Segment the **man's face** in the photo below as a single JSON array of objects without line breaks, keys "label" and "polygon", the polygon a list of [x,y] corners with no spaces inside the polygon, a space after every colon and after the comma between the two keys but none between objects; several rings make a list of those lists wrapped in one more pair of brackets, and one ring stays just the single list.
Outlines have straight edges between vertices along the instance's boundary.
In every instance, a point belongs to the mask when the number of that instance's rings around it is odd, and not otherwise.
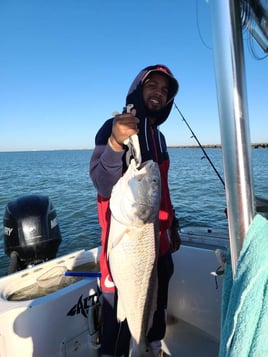
[{"label": "man's face", "polygon": [[143,87],[143,95],[144,103],[146,107],[149,111],[158,111],[162,109],[166,105],[169,91],[169,81],[167,77],[157,73],[152,73],[149,78],[145,80]]}]

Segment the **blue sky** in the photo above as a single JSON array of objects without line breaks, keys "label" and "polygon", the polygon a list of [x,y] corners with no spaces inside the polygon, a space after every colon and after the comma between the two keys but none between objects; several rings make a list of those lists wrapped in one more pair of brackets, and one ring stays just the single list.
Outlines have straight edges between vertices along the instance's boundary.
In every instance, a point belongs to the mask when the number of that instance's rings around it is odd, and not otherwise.
[{"label": "blue sky", "polygon": [[[134,0],[1,0],[0,7],[0,151],[93,148],[95,132],[113,111],[122,109],[129,86],[138,72],[147,65],[162,63],[170,67],[180,84],[180,91],[175,101],[203,145],[220,143],[220,135],[216,96],[209,4],[204,0]],[[261,60],[254,59],[249,49],[250,42],[257,56],[265,56],[256,44],[248,41],[245,32],[245,60],[247,72],[247,87],[251,142],[268,142],[267,99],[268,58]],[[181,145],[196,144],[189,131],[174,108],[168,120],[160,129],[165,133],[168,145]]]}]

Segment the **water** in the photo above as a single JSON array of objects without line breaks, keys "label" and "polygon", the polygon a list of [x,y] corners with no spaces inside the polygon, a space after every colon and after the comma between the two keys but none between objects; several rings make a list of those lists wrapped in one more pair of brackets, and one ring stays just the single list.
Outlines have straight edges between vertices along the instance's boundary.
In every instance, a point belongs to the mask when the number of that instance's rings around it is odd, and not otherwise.
[{"label": "water", "polygon": [[[92,248],[100,244],[100,231],[97,218],[96,197],[96,192],[88,176],[88,166],[92,150],[67,150],[65,151],[16,152],[0,153],[0,185],[1,189],[0,196],[0,209],[1,221],[7,204],[10,200],[29,194],[48,195],[56,209],[62,236],[62,241],[57,255],[69,253],[76,250]],[[192,225],[196,226],[216,228],[227,228],[227,222],[224,211],[225,207],[225,193],[223,185],[206,159],[202,159],[203,153],[199,148],[195,149],[169,148],[171,163],[169,178],[172,201],[180,220],[180,227]],[[268,149],[256,149],[252,151],[253,157],[255,194],[263,197],[268,198],[268,168],[266,164],[268,155]],[[207,149],[206,152],[222,177],[223,177],[221,149]],[[0,239],[0,276],[5,276],[10,259],[4,255],[3,239]]]}]

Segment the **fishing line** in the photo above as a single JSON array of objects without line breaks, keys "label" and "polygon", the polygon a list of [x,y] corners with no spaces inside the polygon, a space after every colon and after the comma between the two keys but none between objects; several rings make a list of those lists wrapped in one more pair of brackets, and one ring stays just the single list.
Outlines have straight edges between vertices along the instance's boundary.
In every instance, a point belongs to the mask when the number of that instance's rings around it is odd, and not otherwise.
[{"label": "fishing line", "polygon": [[[182,113],[179,109],[175,102],[174,101],[174,105],[176,109],[179,113],[180,115],[192,134],[192,136],[196,141],[215,172],[225,188],[225,184],[223,179],[222,178],[214,165],[207,154],[204,148],[201,144],[193,131],[185,118]],[[256,209],[258,212],[258,205],[259,207],[259,212],[268,212],[268,199],[262,198],[258,196],[255,196],[256,204]]]},{"label": "fishing line", "polygon": [[191,133],[193,138],[195,139],[205,156],[206,158],[209,162],[215,172],[222,183],[225,189],[225,185],[224,181],[219,173],[211,160],[207,154],[204,148],[201,144],[199,140],[198,139],[187,121],[182,113],[174,101],[174,105],[176,109],[180,115],[183,121],[184,121]]},{"label": "fishing line", "polygon": [[212,47],[208,45],[203,36],[202,33],[200,25],[200,17],[199,10],[198,5],[199,7],[198,2],[200,1],[196,0],[196,24],[199,37],[202,43],[207,49],[212,50]]}]

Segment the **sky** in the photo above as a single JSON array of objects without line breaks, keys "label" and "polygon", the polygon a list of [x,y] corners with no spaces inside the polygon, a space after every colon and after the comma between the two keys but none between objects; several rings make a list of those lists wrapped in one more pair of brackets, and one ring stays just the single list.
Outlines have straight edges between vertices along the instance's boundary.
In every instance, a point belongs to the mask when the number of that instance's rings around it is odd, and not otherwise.
[{"label": "sky", "polygon": [[[208,1],[202,0],[64,0],[1,0],[0,5],[0,151],[68,149],[90,149],[94,147],[94,136],[105,120],[111,117],[113,112],[122,110],[128,89],[132,81],[139,71],[149,65],[160,63],[167,65],[179,81],[180,89],[175,101],[202,145],[213,144],[220,144],[220,132],[215,79],[210,6]],[[267,94],[268,59],[255,42],[248,39],[248,34],[243,33],[244,40],[247,94],[251,143],[268,143]],[[160,127],[165,135],[168,145],[197,145],[188,129],[174,107],[167,122]]]}]

